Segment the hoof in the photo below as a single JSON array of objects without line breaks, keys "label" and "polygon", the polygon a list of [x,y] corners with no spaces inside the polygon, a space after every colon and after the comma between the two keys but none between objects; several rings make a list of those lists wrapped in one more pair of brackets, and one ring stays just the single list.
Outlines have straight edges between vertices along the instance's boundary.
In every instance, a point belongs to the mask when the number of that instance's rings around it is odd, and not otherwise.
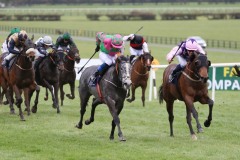
[{"label": "hoof", "polygon": [[60,110],[57,110],[57,114],[60,114]]},{"label": "hoof", "polygon": [[81,127],[78,123],[75,127],[79,129],[82,129],[82,125]]},{"label": "hoof", "polygon": [[205,128],[206,127],[209,127],[211,123],[210,121],[206,120],[204,123]]},{"label": "hoof", "polygon": [[22,115],[20,115],[20,119],[21,121],[25,121],[24,116]]},{"label": "hoof", "polygon": [[32,107],[32,113],[37,113],[37,108],[36,107]]},{"label": "hoof", "polygon": [[130,104],[132,101],[131,99],[127,99],[127,100]]},{"label": "hoof", "polygon": [[10,110],[10,114],[14,114],[13,115],[15,114],[15,110]]},{"label": "hoof", "polygon": [[87,125],[91,124],[92,121],[88,120],[86,120],[85,123],[85,125]]},{"label": "hoof", "polygon": [[44,100],[47,101],[48,99],[48,97],[44,97]]},{"label": "hoof", "polygon": [[56,109],[57,107],[57,105],[56,104],[52,104],[52,108]]},{"label": "hoof", "polygon": [[197,140],[197,136],[194,134],[191,135],[192,140]]},{"label": "hoof", "polygon": [[119,137],[119,141],[124,142],[127,140],[123,137]]},{"label": "hoof", "polygon": [[198,131],[198,133],[203,133],[203,131],[204,133],[203,128],[199,128]]}]

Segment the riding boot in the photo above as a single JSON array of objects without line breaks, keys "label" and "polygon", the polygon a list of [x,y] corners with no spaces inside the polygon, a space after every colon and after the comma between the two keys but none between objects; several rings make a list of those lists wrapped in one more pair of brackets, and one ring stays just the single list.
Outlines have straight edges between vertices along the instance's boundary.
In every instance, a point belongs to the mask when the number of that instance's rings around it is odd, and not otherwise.
[{"label": "riding boot", "polygon": [[131,55],[130,58],[130,63],[132,66],[132,62],[135,56],[136,55]]},{"label": "riding boot", "polygon": [[5,59],[4,59],[2,63],[2,66],[6,66],[4,67],[9,68],[9,60]]},{"label": "riding boot", "polygon": [[173,82],[172,81],[175,77],[177,73],[183,69],[180,64],[178,64],[169,76],[169,82]]},{"label": "riding boot", "polygon": [[108,69],[110,66],[105,63],[102,64],[102,65],[98,67],[97,71],[93,73],[95,74],[91,75],[89,82],[90,86],[96,86],[96,85],[101,79],[104,74]]}]

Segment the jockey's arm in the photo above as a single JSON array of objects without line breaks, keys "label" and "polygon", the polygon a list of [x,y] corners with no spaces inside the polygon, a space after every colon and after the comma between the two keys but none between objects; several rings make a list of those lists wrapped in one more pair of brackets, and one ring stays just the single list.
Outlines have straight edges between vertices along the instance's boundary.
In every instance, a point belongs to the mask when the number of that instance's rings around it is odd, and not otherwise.
[{"label": "jockey's arm", "polygon": [[146,42],[144,42],[142,47],[144,52],[146,53],[150,53],[149,52],[148,46]]},{"label": "jockey's arm", "polygon": [[42,47],[39,47],[38,50],[40,53],[46,56],[48,53],[49,52],[45,51],[47,50]]},{"label": "jockey's arm", "polygon": [[21,52],[14,50],[15,45],[15,41],[12,39],[11,39],[8,46],[9,53],[15,54],[19,54]]},{"label": "jockey's arm", "polygon": [[177,55],[179,55],[182,51],[181,47],[178,51],[179,46],[176,46],[173,48],[172,49],[167,55],[166,58],[169,64],[173,61],[173,58]]}]

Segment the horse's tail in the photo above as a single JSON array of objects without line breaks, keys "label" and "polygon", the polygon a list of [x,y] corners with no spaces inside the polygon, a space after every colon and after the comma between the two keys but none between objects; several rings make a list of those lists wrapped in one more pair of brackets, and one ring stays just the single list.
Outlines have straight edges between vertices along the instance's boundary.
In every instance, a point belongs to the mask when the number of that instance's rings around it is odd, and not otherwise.
[{"label": "horse's tail", "polygon": [[159,93],[158,91],[159,95],[158,93],[159,97],[159,102],[160,104],[163,103],[163,86],[162,84],[159,88]]}]

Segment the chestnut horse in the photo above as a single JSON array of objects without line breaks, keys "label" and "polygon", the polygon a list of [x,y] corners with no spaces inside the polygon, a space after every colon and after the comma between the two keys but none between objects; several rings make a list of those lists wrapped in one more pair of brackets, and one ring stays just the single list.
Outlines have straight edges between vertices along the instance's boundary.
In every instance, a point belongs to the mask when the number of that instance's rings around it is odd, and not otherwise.
[{"label": "chestnut horse", "polygon": [[[149,77],[149,73],[151,66],[151,64],[154,58],[153,57],[150,53],[145,53],[141,55],[136,59],[136,60],[132,66],[131,74],[132,88],[131,86],[132,97],[127,99],[127,101],[131,103],[131,102],[135,100],[135,92],[136,88],[141,87],[142,91],[142,98],[141,96],[143,106],[145,106],[145,93],[147,86],[148,79]],[[130,92],[129,91],[127,97],[131,96],[130,95]]]},{"label": "chestnut horse", "polygon": [[[52,100],[53,102],[52,107],[57,109],[57,113],[60,113],[58,93],[59,89],[59,76],[60,72],[59,69],[63,69],[63,62],[60,57],[56,51],[52,51],[52,52],[47,55],[49,56],[44,57],[43,61],[39,64],[38,71],[35,73],[39,75],[35,77],[37,82],[40,86],[45,87],[46,91],[46,95],[44,99],[44,100],[48,100],[48,88],[50,91],[52,96]],[[39,92],[37,92],[36,95],[34,105],[32,108],[32,112],[35,113],[37,112],[37,108],[39,95]]]},{"label": "chestnut horse", "polygon": [[[30,97],[33,92],[37,89],[38,90],[39,88],[35,82],[34,73],[32,62],[33,62],[35,57],[34,44],[32,40],[28,39],[21,43],[23,43],[23,48],[19,55],[16,57],[12,64],[12,66],[9,71],[7,68],[3,67],[3,72],[4,70],[3,76],[4,78],[3,83],[1,83],[3,90],[7,90],[7,98],[10,105],[11,114],[12,113],[14,113],[13,102],[13,92],[15,95],[16,99],[15,103],[19,109],[19,113],[20,117],[21,120],[25,120],[23,114],[21,107],[23,100],[21,96],[23,90],[26,108],[29,116],[30,114]],[[3,60],[1,56],[1,61]]]},{"label": "chestnut horse", "polygon": [[193,129],[191,121],[191,112],[196,121],[198,132],[204,132],[199,122],[198,117],[198,113],[194,106],[194,102],[199,102],[202,104],[209,104],[209,114],[207,119],[204,124],[205,127],[209,127],[211,123],[212,117],[212,112],[214,101],[209,98],[208,93],[208,87],[207,82],[208,78],[208,70],[211,63],[205,55],[198,53],[194,52],[190,57],[188,62],[186,66],[178,78],[176,84],[169,82],[169,75],[176,66],[176,64],[172,64],[168,66],[165,70],[163,74],[163,82],[159,90],[159,102],[162,103],[164,98],[166,106],[169,117],[170,129],[170,136],[173,136],[173,122],[174,118],[173,111],[173,105],[175,100],[177,99],[184,102],[186,106],[186,115],[187,123],[189,127],[191,136],[193,140],[198,140]]},{"label": "chestnut horse", "polygon": [[65,92],[64,93],[63,87],[65,84],[69,84],[70,86],[70,88],[71,94],[66,94],[66,96],[70,99],[74,99],[75,97],[75,87],[76,73],[74,67],[75,66],[75,62],[78,63],[80,62],[80,58],[79,51],[76,46],[71,46],[69,51],[65,53],[66,52],[58,52],[58,55],[59,53],[61,59],[63,60],[64,64],[64,69],[60,71],[59,82],[60,93],[61,105],[62,106],[63,104]]}]

